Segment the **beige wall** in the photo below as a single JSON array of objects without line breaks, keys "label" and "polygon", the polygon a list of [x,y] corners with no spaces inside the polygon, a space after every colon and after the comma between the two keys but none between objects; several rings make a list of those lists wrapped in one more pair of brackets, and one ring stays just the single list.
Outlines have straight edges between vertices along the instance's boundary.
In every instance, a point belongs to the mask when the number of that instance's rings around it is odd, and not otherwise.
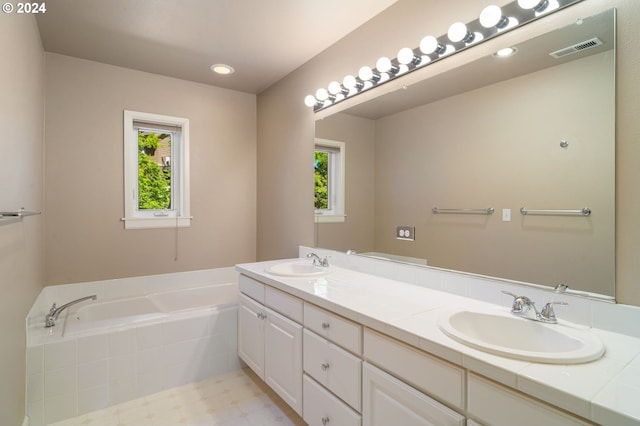
[{"label": "beige wall", "polygon": [[[313,120],[323,114],[315,114],[302,103],[304,96],[349,73],[355,73],[362,64],[373,65],[379,56],[392,55],[402,46],[415,46],[425,33],[444,34],[451,22],[475,20],[482,7],[474,0],[452,2],[440,0],[402,0],[339,42],[260,95],[258,99],[258,164],[259,193],[258,202],[258,259],[296,256],[298,244],[313,244],[312,173],[309,164],[313,149]],[[640,13],[640,3],[635,0],[585,0],[578,4],[425,68],[406,78],[419,78],[435,74],[486,55],[505,45],[513,44],[557,27],[567,25],[577,19],[614,7],[618,8],[618,35],[616,97],[616,260],[617,298],[622,303],[640,305],[640,238],[640,222],[636,219],[640,207],[640,169],[636,166],[640,154],[640,121],[636,120],[640,113],[640,82],[637,78],[637,70],[640,65],[640,52],[634,45],[640,37],[636,21]],[[274,153],[289,153],[287,164],[271,162]],[[287,179],[296,179],[296,188],[279,185]],[[273,230],[289,229],[296,235],[283,235]],[[381,92],[393,89],[392,83],[375,90]],[[273,207],[271,199],[277,199],[282,209]],[[293,214],[282,215],[283,210]],[[262,188],[269,190],[268,197]]]},{"label": "beige wall", "polygon": [[374,182],[375,122],[371,120],[341,114],[337,114],[317,122],[315,134],[318,138],[344,142],[346,163],[345,172],[345,199],[346,217],[344,222],[336,223],[317,223],[315,241],[318,246],[343,251],[353,249],[359,252],[366,252],[375,250],[374,242],[375,236],[374,194],[375,188]]},{"label": "beige wall", "polygon": [[[36,22],[32,16],[1,13],[0,18],[0,125],[2,132],[0,143],[0,210],[14,210],[22,208],[43,210],[44,57]],[[0,346],[0,425],[21,425],[24,416],[25,368],[25,318],[44,281],[43,234],[43,216],[30,216],[19,222],[0,226],[0,335],[2,339]]]},{"label": "beige wall", "polygon": [[[614,263],[614,155],[614,101],[613,51],[603,53],[475,90],[380,119],[376,121],[376,251],[428,259],[429,265],[554,286],[562,282],[575,289],[613,295]],[[594,212],[588,217],[521,216],[519,209],[524,206],[534,209],[577,209],[587,206]],[[433,215],[431,209],[436,206],[443,208],[496,208],[494,215]],[[396,241],[393,231],[400,224],[416,226],[416,242]],[[502,208],[511,208],[512,221],[502,222]],[[569,140],[567,149],[559,147],[562,139]]]},{"label": "beige wall", "polygon": [[[223,267],[254,260],[256,251],[256,96],[248,94],[55,54],[47,53],[46,58],[46,237],[46,285]],[[189,118],[190,124],[191,212],[193,218],[191,228],[138,230],[125,230],[123,223],[123,113],[124,109]]]}]

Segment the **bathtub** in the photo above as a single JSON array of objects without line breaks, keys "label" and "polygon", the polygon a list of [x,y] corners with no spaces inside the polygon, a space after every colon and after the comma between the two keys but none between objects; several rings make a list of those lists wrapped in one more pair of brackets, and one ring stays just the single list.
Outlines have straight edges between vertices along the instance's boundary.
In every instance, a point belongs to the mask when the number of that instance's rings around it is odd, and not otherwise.
[{"label": "bathtub", "polygon": [[[91,283],[72,284],[65,288],[48,288],[42,292],[58,291],[53,296],[37,303],[37,313],[30,322],[27,351],[26,410],[31,426],[42,426],[162,391],[240,369],[242,365],[237,353],[237,333],[238,287],[233,267],[228,269],[154,277],[134,278],[108,283],[104,287]],[[54,327],[44,328],[44,316],[53,300],[72,300],[88,294],[98,294],[98,300],[79,303],[64,311]],[[126,297],[126,291],[136,291],[139,295]],[[153,288],[146,294],[141,294],[146,288]],[[197,285],[207,281],[210,285]],[[52,387],[46,383],[58,383]]]},{"label": "bathtub", "polygon": [[99,332],[108,329],[126,327],[130,325],[136,326],[169,320],[172,316],[179,317],[183,314],[194,313],[204,310],[219,309],[237,304],[238,298],[238,289],[236,283],[226,283],[153,293],[143,296],[104,301],[98,300],[88,304],[80,304],[71,308],[67,315],[62,336],[67,337]]}]

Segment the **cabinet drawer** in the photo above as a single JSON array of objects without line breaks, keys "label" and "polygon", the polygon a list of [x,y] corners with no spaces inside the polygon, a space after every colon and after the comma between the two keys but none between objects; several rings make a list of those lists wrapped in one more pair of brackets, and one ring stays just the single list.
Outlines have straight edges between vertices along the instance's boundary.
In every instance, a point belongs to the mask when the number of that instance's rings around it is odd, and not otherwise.
[{"label": "cabinet drawer", "polygon": [[468,410],[469,414],[483,423],[499,426],[513,425],[516,418],[518,426],[559,425],[591,425],[592,423],[587,422],[563,412],[548,405],[535,400],[506,387],[495,383],[470,372],[468,390]]},{"label": "cabinet drawer", "polygon": [[361,359],[351,354],[305,328],[303,335],[303,365],[304,371],[348,404],[359,412],[361,408]]},{"label": "cabinet drawer", "polygon": [[427,425],[450,426],[465,426],[465,417],[379,369],[365,362],[363,366],[363,421],[366,425],[375,426],[397,425],[410,426]]},{"label": "cabinet drawer", "polygon": [[302,300],[287,293],[266,285],[265,290],[265,305],[285,316],[299,323],[303,323],[303,304]]},{"label": "cabinet drawer", "polygon": [[262,283],[246,276],[241,274],[238,282],[240,291],[255,300],[263,304],[264,304],[265,300],[265,285]]},{"label": "cabinet drawer", "polygon": [[315,332],[319,335],[358,355],[362,355],[362,326],[309,303],[304,303],[304,325]]},{"label": "cabinet drawer", "polygon": [[361,416],[308,376],[305,374],[303,380],[303,390],[304,400],[303,405],[304,421],[311,426],[361,426]]},{"label": "cabinet drawer", "polygon": [[364,356],[366,360],[428,394],[460,409],[464,409],[464,394],[465,374],[463,369],[419,350],[381,335],[370,330],[366,329],[364,333]]}]

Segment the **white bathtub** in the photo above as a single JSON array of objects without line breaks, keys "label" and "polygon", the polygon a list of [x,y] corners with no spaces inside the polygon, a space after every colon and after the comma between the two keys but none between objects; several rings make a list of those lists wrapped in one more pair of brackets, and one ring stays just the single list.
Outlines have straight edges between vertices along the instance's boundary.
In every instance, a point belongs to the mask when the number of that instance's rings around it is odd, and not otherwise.
[{"label": "white bathtub", "polygon": [[93,333],[107,329],[116,328],[168,320],[170,316],[202,310],[216,309],[236,304],[238,300],[238,289],[236,283],[226,283],[153,293],[143,296],[104,301],[97,300],[88,304],[83,303],[71,308],[64,323],[63,337],[74,336],[81,334]]}]

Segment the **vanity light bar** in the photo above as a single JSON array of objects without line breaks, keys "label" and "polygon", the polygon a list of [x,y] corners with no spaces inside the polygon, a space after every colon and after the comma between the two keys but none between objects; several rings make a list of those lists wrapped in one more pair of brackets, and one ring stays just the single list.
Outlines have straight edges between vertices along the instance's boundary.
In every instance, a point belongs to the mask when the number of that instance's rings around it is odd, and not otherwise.
[{"label": "vanity light bar", "polygon": [[436,37],[429,35],[423,38],[415,49],[405,48],[400,49],[396,58],[391,59],[383,57],[378,60],[374,69],[366,66],[361,67],[356,77],[349,75],[345,76],[342,82],[334,81],[329,84],[328,89],[322,88],[318,89],[315,95],[307,95],[304,100],[306,106],[311,107],[317,112],[380,85],[466,49],[576,3],[583,0],[516,0],[502,7],[491,5],[484,8],[477,19],[468,23],[456,22],[450,26],[447,34]]}]

